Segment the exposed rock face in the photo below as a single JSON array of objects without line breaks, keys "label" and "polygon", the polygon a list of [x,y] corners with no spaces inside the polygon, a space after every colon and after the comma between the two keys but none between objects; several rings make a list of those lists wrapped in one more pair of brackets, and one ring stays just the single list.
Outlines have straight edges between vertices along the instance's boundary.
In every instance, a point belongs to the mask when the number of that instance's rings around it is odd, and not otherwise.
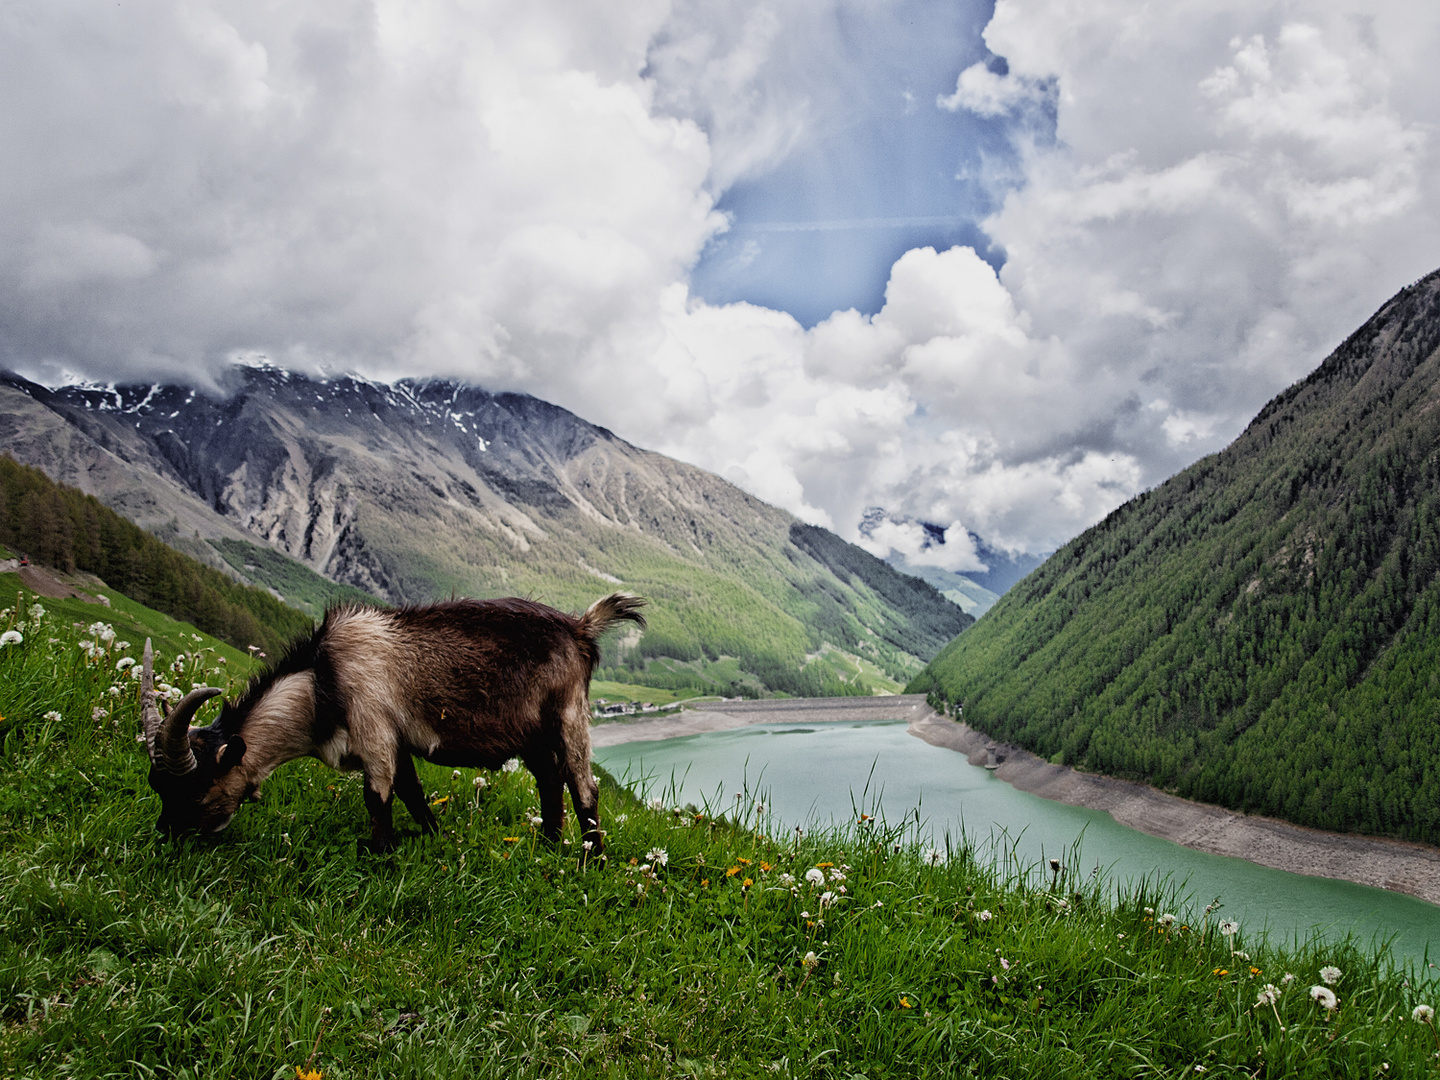
[{"label": "exposed rock face", "polygon": [[[448,595],[528,592],[562,606],[580,606],[619,583],[657,599],[656,630],[716,652],[757,633],[786,656],[801,657],[817,636],[803,622],[817,578],[841,599],[851,628],[829,635],[854,642],[911,620],[851,572],[837,573],[789,542],[793,517],[698,469],[638,448],[552,404],[521,394],[497,394],[443,380],[380,385],[353,377],[321,381],[270,368],[236,368],[223,394],[176,386],[69,386],[51,390],[12,376],[0,381],[0,433],[17,457],[93,494],[159,532],[174,517],[183,536],[256,538],[332,578],[401,604]],[[937,595],[922,599],[929,620],[923,649],[911,635],[887,634],[895,650],[930,654],[971,620]],[[854,548],[874,576],[892,571]]]}]

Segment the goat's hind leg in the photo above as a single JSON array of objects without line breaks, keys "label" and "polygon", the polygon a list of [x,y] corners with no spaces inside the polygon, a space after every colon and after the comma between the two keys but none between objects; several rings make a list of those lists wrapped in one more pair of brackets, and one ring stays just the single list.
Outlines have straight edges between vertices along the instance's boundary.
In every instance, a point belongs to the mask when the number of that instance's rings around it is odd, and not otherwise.
[{"label": "goat's hind leg", "polygon": [[561,765],[581,831],[583,843],[590,845],[582,850],[592,856],[603,854],[603,840],[598,819],[598,787],[590,763],[589,709],[583,696],[566,710],[563,727],[564,737],[564,755]]},{"label": "goat's hind leg", "polygon": [[542,832],[546,839],[555,844],[560,840],[563,828],[564,814],[563,801],[564,779],[552,752],[540,751],[524,756],[525,764],[535,778],[541,806]]}]

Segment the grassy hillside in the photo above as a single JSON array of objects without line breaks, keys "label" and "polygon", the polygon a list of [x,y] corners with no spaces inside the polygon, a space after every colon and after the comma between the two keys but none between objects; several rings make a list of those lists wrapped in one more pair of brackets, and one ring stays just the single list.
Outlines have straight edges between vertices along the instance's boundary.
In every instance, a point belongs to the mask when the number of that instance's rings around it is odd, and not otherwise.
[{"label": "grassy hillside", "polygon": [[0,455],[0,541],[38,562],[65,570],[80,570],[93,574],[139,603],[190,621],[206,632],[242,648],[252,644],[274,651],[313,625],[310,617],[281,603],[265,591],[234,582],[225,575],[174,550],[113,512],[94,498],[49,480],[42,471],[18,464],[8,456]]},{"label": "grassy hillside", "polygon": [[210,544],[232,568],[253,584],[279,593],[284,603],[301,610],[316,620],[320,619],[329,605],[339,602],[378,604],[382,602],[370,594],[356,588],[331,581],[281,553],[254,543],[230,538],[211,539]]},{"label": "grassy hillside", "polygon": [[[528,772],[481,774],[422,766],[421,779],[443,824],[439,836],[407,839],[392,857],[357,856],[356,842],[367,830],[359,780],[307,760],[282,767],[218,842],[158,843],[153,830],[159,804],[147,787],[133,682],[112,698],[113,664],[86,661],[68,621],[46,612],[16,646],[0,646],[0,853],[0,1073],[8,1077],[357,1078],[751,1076],[810,1078],[1244,1076],[1317,1078],[1432,1075],[1440,1043],[1416,1006],[1440,1004],[1433,971],[1395,970],[1387,954],[1345,943],[1273,947],[1252,926],[1222,934],[1217,914],[1175,907],[1169,894],[1142,887],[1117,895],[1073,860],[1060,876],[983,857],[960,841],[932,854],[903,823],[772,838],[757,828],[748,798],[738,819],[637,800],[605,778],[601,806],[610,855],[581,865],[572,825],[565,844],[549,848],[530,825],[538,800]],[[1335,1010],[1311,998],[1333,964]]]},{"label": "grassy hillside", "polygon": [[1189,797],[1325,828],[1380,833],[1440,844],[1440,341],[1440,275],[1433,275],[1399,294],[1306,379],[1272,401],[1234,444],[1124,506],[1057,553],[935,659],[912,689],[937,691],[964,705],[964,717],[980,729],[1081,768],[1149,781]]}]

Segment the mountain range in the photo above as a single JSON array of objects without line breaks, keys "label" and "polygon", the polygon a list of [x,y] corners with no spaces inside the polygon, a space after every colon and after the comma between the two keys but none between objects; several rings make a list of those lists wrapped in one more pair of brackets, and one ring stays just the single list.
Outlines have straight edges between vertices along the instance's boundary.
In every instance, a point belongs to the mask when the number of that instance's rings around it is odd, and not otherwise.
[{"label": "mountain range", "polygon": [[911,688],[944,696],[973,727],[1061,763],[1151,783],[1187,797],[1314,826],[1440,842],[1440,278],[1439,271],[1400,291],[1313,372],[1269,402],[1234,443],[1134,499],[1059,550],[937,656]]},{"label": "mountain range", "polygon": [[0,443],[16,458],[90,494],[183,551],[300,604],[292,594],[302,568],[389,603],[419,603],[451,595],[528,595],[563,608],[580,609],[603,593],[623,588],[649,597],[649,630],[607,644],[607,677],[670,686],[692,685],[736,692],[850,693],[899,687],[972,619],[929,585],[699,469],[642,449],[543,400],[440,380],[377,383],[353,376],[322,380],[261,365],[230,369],[220,386],[78,384],[49,388],[10,374],[0,379]]}]

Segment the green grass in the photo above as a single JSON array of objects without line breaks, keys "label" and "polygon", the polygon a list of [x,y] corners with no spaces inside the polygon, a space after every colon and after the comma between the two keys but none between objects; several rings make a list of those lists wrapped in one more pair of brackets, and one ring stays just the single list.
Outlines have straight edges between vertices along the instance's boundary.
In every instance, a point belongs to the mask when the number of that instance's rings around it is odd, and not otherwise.
[{"label": "green grass", "polygon": [[[1152,888],[1114,897],[1103,882],[1079,874],[1078,853],[1058,879],[955,839],[933,860],[918,840],[914,820],[771,838],[758,828],[748,795],[734,819],[674,807],[662,790],[648,806],[603,777],[608,860],[583,865],[572,825],[562,846],[548,847],[529,824],[538,804],[528,772],[476,774],[421,767],[443,828],[381,859],[356,854],[367,829],[359,780],[306,760],[282,767],[218,842],[159,843],[153,830],[159,804],[146,785],[133,682],[114,698],[111,656],[87,662],[68,613],[26,621],[25,641],[0,652],[0,1076],[294,1078],[302,1066],[332,1080],[365,1077],[1058,1077],[1213,1076],[1436,1076],[1434,1029],[1410,1019],[1416,1003],[1439,1004],[1436,984],[1350,942],[1276,951],[1246,928],[1231,940],[1217,933],[1217,916],[1185,911],[1172,927],[1159,918],[1175,901]],[[1327,963],[1341,968],[1338,1013],[1326,1013],[1306,995]],[[1275,1012],[1253,1006],[1266,981],[1283,987]],[[202,653],[203,675],[239,674]]]}]

